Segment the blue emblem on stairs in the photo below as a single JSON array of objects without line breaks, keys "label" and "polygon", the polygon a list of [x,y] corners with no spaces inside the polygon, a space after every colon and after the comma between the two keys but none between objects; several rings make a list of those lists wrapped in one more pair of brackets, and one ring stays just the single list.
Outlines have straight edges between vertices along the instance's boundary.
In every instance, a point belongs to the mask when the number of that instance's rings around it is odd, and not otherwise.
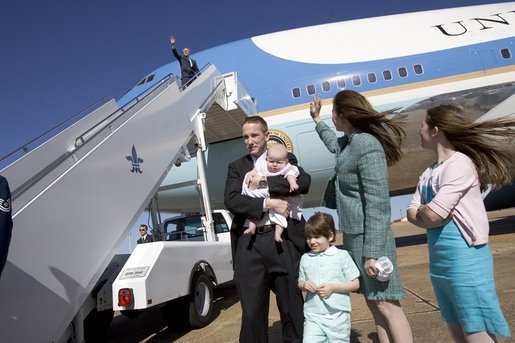
[{"label": "blue emblem on stairs", "polygon": [[131,162],[132,166],[131,172],[134,173],[142,173],[141,166],[140,168],[140,163],[143,163],[144,161],[143,159],[138,157],[137,154],[137,153],[135,148],[133,144],[132,148],[131,155],[127,156],[126,157],[127,160]]}]

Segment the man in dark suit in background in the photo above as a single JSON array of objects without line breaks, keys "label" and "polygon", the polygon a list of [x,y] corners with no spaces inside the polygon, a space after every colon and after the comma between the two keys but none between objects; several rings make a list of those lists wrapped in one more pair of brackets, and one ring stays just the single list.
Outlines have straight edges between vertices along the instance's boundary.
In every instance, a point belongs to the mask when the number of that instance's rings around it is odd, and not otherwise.
[{"label": "man in dark suit in background", "polygon": [[6,263],[12,233],[13,223],[12,218],[11,199],[11,195],[8,183],[4,176],[0,176],[0,277]]},{"label": "man in dark suit in background", "polygon": [[181,80],[182,86],[187,85],[195,76],[199,71],[196,61],[190,58],[190,52],[189,48],[184,48],[181,56],[177,51],[175,45],[176,39],[172,34],[170,37],[170,41],[172,49],[172,53],[179,62],[181,67]]},{"label": "man in dark suit in background", "polygon": [[139,231],[141,236],[137,241],[138,244],[152,242],[154,242],[154,239],[152,235],[148,234],[148,229],[147,225],[143,224],[141,224],[139,228]]},{"label": "man in dark suit in background", "polygon": [[[235,215],[231,229],[231,241],[233,256],[235,283],[242,307],[242,321],[239,340],[243,342],[266,342],[268,338],[268,318],[270,289],[276,293],[277,305],[280,313],[282,328],[282,337],[284,342],[302,342],[303,322],[303,302],[302,295],[297,286],[298,268],[301,255],[306,251],[306,243],[304,231],[305,220],[288,219],[288,226],[283,234],[283,243],[277,243],[274,238],[274,226],[268,218],[268,209],[272,209],[288,218],[290,211],[287,201],[281,199],[280,196],[291,195],[289,183],[283,176],[267,177],[257,175],[264,187],[268,186],[271,198],[252,198],[241,194],[245,174],[253,169],[255,160],[265,153],[269,134],[266,121],[258,116],[245,118],[242,128],[243,140],[250,153],[229,164],[224,199],[226,207]],[[299,167],[300,176],[296,179],[300,189],[295,194],[307,194],[310,184],[310,176]],[[255,235],[242,234],[248,224],[247,219],[259,220]],[[290,153],[288,157],[291,164],[297,165],[296,157]]]}]

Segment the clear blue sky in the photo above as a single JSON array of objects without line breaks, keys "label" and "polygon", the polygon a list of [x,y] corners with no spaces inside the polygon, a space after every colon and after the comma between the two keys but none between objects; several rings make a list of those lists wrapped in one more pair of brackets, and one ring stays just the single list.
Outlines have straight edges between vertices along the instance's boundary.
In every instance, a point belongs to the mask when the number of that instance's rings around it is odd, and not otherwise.
[{"label": "clear blue sky", "polygon": [[[191,48],[193,58],[196,51],[252,36],[305,26],[360,18],[425,10],[508,1],[454,0],[415,1],[409,0],[336,1],[332,0],[291,1],[281,0],[238,1],[230,0],[179,1],[163,0],[140,1],[130,0],[2,0],[0,15],[0,64],[2,80],[0,84],[1,104],[0,108],[1,128],[0,157],[4,155],[104,96],[110,95],[118,99],[143,76],[158,67],[170,62],[172,58],[168,38],[171,32],[175,34],[178,46]],[[400,209],[404,210],[407,199],[392,207],[393,218],[399,218]],[[310,48],[311,42],[306,42],[306,48]]]}]

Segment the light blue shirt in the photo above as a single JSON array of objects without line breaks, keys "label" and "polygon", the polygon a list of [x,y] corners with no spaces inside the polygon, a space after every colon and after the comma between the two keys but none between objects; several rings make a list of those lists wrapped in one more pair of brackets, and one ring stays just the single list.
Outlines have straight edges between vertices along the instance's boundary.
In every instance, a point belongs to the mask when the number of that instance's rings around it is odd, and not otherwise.
[{"label": "light blue shirt", "polygon": [[[303,255],[300,262],[298,283],[312,280],[317,285],[333,283],[343,283],[359,277],[360,273],[354,262],[347,251],[332,246],[320,253],[308,252]],[[334,292],[327,298],[320,297],[318,293],[307,292],[306,300],[304,306],[304,313],[321,315],[332,314],[344,311],[349,312],[351,311],[350,297],[349,292],[340,293]]]}]

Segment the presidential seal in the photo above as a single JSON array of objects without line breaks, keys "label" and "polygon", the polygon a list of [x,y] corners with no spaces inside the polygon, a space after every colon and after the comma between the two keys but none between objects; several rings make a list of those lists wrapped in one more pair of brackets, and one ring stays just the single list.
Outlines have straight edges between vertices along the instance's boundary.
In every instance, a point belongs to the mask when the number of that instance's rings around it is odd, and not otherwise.
[{"label": "presidential seal", "polygon": [[269,132],[269,138],[267,144],[267,148],[269,148],[272,144],[276,144],[279,143],[284,145],[289,153],[293,153],[293,146],[290,138],[283,132],[279,130],[274,129],[270,129]]}]

